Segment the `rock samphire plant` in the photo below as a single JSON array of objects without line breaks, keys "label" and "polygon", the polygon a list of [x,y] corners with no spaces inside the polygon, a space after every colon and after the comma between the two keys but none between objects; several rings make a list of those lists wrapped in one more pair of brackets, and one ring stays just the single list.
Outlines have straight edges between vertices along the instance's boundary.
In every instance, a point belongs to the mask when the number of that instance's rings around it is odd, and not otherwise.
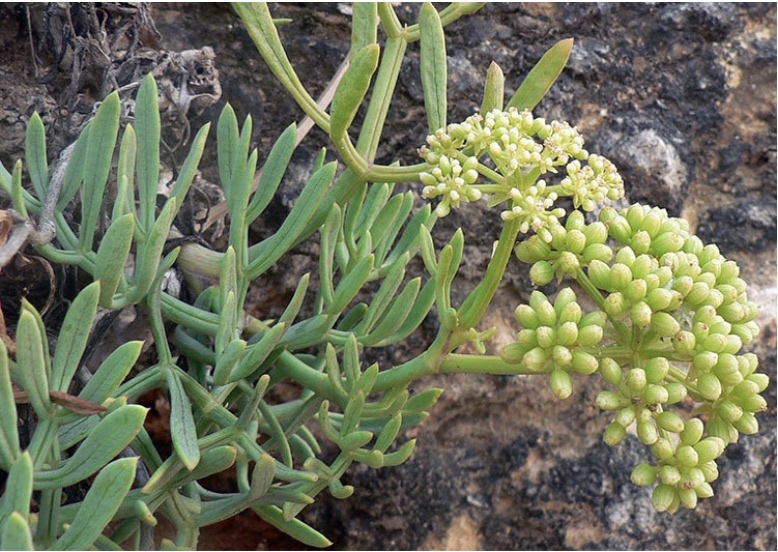
[{"label": "rock samphire plant", "polygon": [[[653,459],[634,468],[633,483],[653,488],[651,499],[656,510],[672,513],[713,495],[719,455],[742,434],[754,434],[768,381],[752,353],[742,351],[757,334],[756,313],[736,264],[691,234],[688,223],[650,205],[608,206],[623,195],[623,180],[610,160],[586,150],[579,131],[566,122],[544,120],[531,112],[563,69],[572,47],[570,39],[558,43],[544,55],[506,104],[502,72],[494,63],[486,73],[483,101],[465,121],[447,124],[445,26],[481,6],[455,3],[440,11],[424,3],[417,24],[402,25],[390,4],[354,4],[350,63],[327,110],[309,95],[286,55],[267,5],[234,5],[267,65],[312,121],[328,134],[342,165],[319,156],[299,197],[276,233],[250,244],[248,228],[268,208],[290,161],[297,133],[294,124],[281,134],[258,172],[258,151],[250,151],[252,119],[240,125],[231,107],[224,108],[217,126],[218,167],[229,216],[228,245],[219,253],[177,235],[176,221],[196,172],[209,130],[206,125],[193,139],[190,153],[160,196],[160,122],[155,81],[148,75],[138,89],[132,123],[124,124],[117,94],[108,95],[69,153],[69,161],[49,172],[42,119],[33,115],[27,130],[25,170],[19,160],[10,172],[0,166],[0,184],[12,200],[17,224],[37,253],[54,263],[76,266],[91,281],[74,298],[52,344],[38,312],[25,302],[12,339],[0,343],[0,468],[6,475],[0,506],[0,545],[5,549],[151,548],[158,517],[168,518],[176,533],[161,546],[196,548],[199,529],[247,509],[307,545],[327,546],[328,538],[296,517],[322,490],[344,499],[355,490],[340,480],[354,461],[377,468],[406,462],[416,443],[402,432],[423,422],[443,390],[409,393],[411,383],[432,374],[465,373],[540,376],[560,400],[571,396],[574,378],[589,374],[604,383],[595,403],[610,418],[602,439],[614,446],[634,431]],[[420,41],[420,65],[429,135],[419,137],[419,160],[380,166],[375,159],[406,47]],[[450,292],[464,252],[465,232],[460,228],[438,249],[431,238],[436,220],[479,200],[500,211],[502,228],[481,281],[459,305]],[[539,289],[556,279],[560,290],[550,297],[538,289],[515,309],[515,341],[498,349],[489,343],[495,331],[479,327],[513,256],[530,265],[530,278]],[[316,241],[319,254],[278,316],[243,309],[251,286],[305,239]],[[141,364],[142,341],[127,341],[89,368],[83,363],[96,315],[132,309],[145,313],[154,342]],[[146,409],[134,402],[155,389],[169,398],[172,451],[163,452],[144,427]],[[428,319],[437,332],[423,352],[396,365],[369,363],[373,350],[402,342]],[[234,468],[232,492],[211,491],[205,478]],[[191,301],[166,284],[173,266],[184,274]],[[411,278],[405,274],[413,257],[423,260],[424,275]],[[21,402],[29,403],[33,419],[20,418]],[[560,208],[558,198],[570,198],[573,209]]]}]

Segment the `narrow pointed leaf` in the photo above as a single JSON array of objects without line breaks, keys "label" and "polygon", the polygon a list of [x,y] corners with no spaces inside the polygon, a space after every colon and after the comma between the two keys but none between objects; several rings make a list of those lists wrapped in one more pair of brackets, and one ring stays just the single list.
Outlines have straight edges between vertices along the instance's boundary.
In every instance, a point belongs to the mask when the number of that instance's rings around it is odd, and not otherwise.
[{"label": "narrow pointed leaf", "polygon": [[504,84],[505,80],[504,75],[500,67],[493,60],[488,69],[484,89],[484,95],[481,106],[480,113],[484,115],[496,109],[502,111],[504,102]]},{"label": "narrow pointed leaf", "polygon": [[331,546],[332,542],[319,532],[297,519],[288,520],[284,519],[282,510],[275,506],[271,505],[253,506],[253,509],[261,518],[283,532],[302,543],[315,548],[325,548]]},{"label": "narrow pointed leaf", "polygon": [[125,275],[124,271],[132,245],[135,226],[135,215],[131,211],[114,220],[104,236],[98,249],[95,264],[94,278],[101,281],[99,303],[105,308],[111,308],[114,296]]},{"label": "narrow pointed leaf", "polygon": [[11,382],[9,361],[6,347],[0,340],[0,468],[7,471],[20,453],[17,423],[17,412],[14,401]]},{"label": "narrow pointed leaf", "polygon": [[559,41],[545,53],[529,73],[506,106],[513,107],[519,110],[532,110],[546,94],[563,70],[572,51],[574,42],[572,38]]},{"label": "narrow pointed leaf", "polygon": [[198,465],[200,459],[200,451],[197,441],[197,433],[192,410],[192,405],[177,374],[172,369],[167,372],[167,380],[170,396],[171,409],[170,420],[170,430],[174,448],[179,457],[190,472]]},{"label": "narrow pointed leaf", "polygon": [[119,94],[113,93],[104,100],[91,124],[85,155],[85,161],[84,180],[82,191],[82,212],[80,233],[79,237],[82,249],[86,251],[91,251],[98,219],[103,199],[118,134],[120,110]]},{"label": "narrow pointed leaf", "polygon": [[445,37],[440,17],[437,11],[431,3],[425,2],[421,8],[419,18],[420,44],[420,65],[425,107],[427,112],[428,128],[431,133],[446,126],[447,92],[447,61]]},{"label": "narrow pointed leaf", "polygon": [[351,47],[350,51],[355,52],[366,46],[377,42],[377,25],[378,21],[377,10],[377,4],[373,2],[354,2],[352,6],[352,24]]},{"label": "narrow pointed leaf", "polygon": [[25,160],[28,172],[35,191],[39,199],[43,201],[47,194],[49,181],[47,157],[46,151],[45,130],[41,119],[37,112],[31,117],[27,127],[25,146]]},{"label": "narrow pointed leaf", "polygon": [[6,520],[2,527],[0,534],[0,550],[17,551],[31,551],[35,549],[33,543],[31,529],[26,519],[19,512],[13,512]]},{"label": "narrow pointed leaf", "polygon": [[189,152],[180,170],[175,183],[171,191],[171,197],[175,198],[178,205],[182,205],[186,195],[196,174],[199,163],[202,157],[205,145],[210,128],[210,123],[206,123],[200,130],[195,137]]},{"label": "narrow pointed leaf", "polygon": [[41,334],[39,325],[36,320],[37,314],[28,304],[27,308],[23,307],[20,317],[17,330],[17,356],[16,371],[19,382],[27,393],[31,404],[41,418],[49,416],[53,411],[48,392],[49,388],[49,376],[47,368],[48,348],[44,340],[46,339],[45,334]]},{"label": "narrow pointed leaf", "polygon": [[137,134],[137,171],[139,202],[139,220],[140,226],[144,232],[150,232],[154,223],[156,204],[156,199],[159,183],[160,153],[160,119],[157,86],[153,77],[150,73],[143,79],[136,98],[136,109],[135,130]]},{"label": "narrow pointed leaf", "polygon": [[65,173],[56,211],[62,212],[79,190],[83,182],[85,170],[85,161],[90,131],[93,123],[89,123],[82,131],[71,154]]},{"label": "narrow pointed leaf", "polygon": [[74,374],[80,364],[87,342],[97,309],[98,299],[101,293],[101,286],[99,282],[94,282],[82,290],[74,300],[67,312],[59,334],[53,362],[50,389],[65,392],[69,387]]},{"label": "narrow pointed leaf", "polygon": [[25,519],[29,517],[33,486],[33,467],[30,452],[26,451],[19,455],[9,470],[5,486],[0,503],[0,524],[13,512],[17,512],[23,515]]},{"label": "narrow pointed leaf", "polygon": [[291,159],[293,153],[296,136],[296,124],[288,126],[274,144],[265,162],[257,189],[252,197],[246,212],[246,220],[248,224],[252,223],[267,207],[275,194]]},{"label": "narrow pointed leaf", "polygon": [[88,435],[71,458],[67,460],[57,469],[36,472],[34,484],[36,490],[40,490],[70,486],[88,477],[103,467],[132,441],[141,429],[148,409],[137,405],[124,405],[106,415]]},{"label": "narrow pointed leaf", "polygon": [[95,479],[71,525],[53,545],[51,550],[88,550],[102,533],[113,517],[130,489],[134,479],[138,458],[124,458],[115,461],[103,468]]},{"label": "narrow pointed leaf", "polygon": [[336,144],[346,139],[347,131],[353,120],[368,90],[372,77],[378,66],[380,47],[376,44],[370,44],[355,52],[350,61],[350,64],[337,88],[336,93],[333,99],[330,113],[330,136]]}]

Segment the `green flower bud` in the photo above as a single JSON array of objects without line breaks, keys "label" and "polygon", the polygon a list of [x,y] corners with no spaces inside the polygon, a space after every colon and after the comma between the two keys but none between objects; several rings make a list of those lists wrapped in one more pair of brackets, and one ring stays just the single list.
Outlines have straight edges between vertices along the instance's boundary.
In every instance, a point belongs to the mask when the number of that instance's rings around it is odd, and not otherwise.
[{"label": "green flower bud", "polygon": [[556,313],[551,303],[546,300],[541,302],[536,306],[534,307],[538,315],[538,319],[541,326],[545,326],[552,327],[556,325]]},{"label": "green flower bud", "polygon": [[658,425],[663,429],[672,433],[679,433],[683,431],[685,426],[682,418],[673,412],[666,411],[657,414],[655,418]]},{"label": "green flower bud", "polygon": [[698,393],[707,400],[714,401],[719,398],[722,392],[722,388],[720,380],[714,375],[710,373],[703,373],[698,378],[696,384]]},{"label": "green flower bud", "polygon": [[[702,340],[701,345],[702,350],[711,351],[715,353],[719,353],[722,352],[726,345],[726,335],[719,333],[710,333],[706,338]],[[713,328],[711,328],[711,332],[713,332]]]},{"label": "green flower bud", "polygon": [[723,294],[724,302],[723,306],[730,304],[737,301],[739,294],[737,290],[734,286],[727,284],[720,284],[715,287]]},{"label": "green flower bud", "polygon": [[681,480],[681,475],[679,471],[676,467],[669,465],[665,465],[660,468],[658,474],[662,482],[666,485],[670,485],[674,486],[678,484]]},{"label": "green flower bud", "polygon": [[694,322],[692,328],[692,332],[695,337],[695,340],[700,342],[704,339],[709,335],[710,329],[708,325],[702,322]]},{"label": "green flower bud", "polygon": [[621,385],[623,374],[621,366],[610,357],[605,357],[600,360],[599,367],[600,374],[607,383],[617,387]]},{"label": "green flower bud", "polygon": [[645,463],[641,463],[634,468],[631,474],[631,479],[634,484],[640,486],[649,486],[653,484],[657,476],[657,471],[655,467]]},{"label": "green flower bud", "polygon": [[682,487],[677,489],[677,494],[680,500],[680,503],[687,509],[694,509],[697,504],[697,495],[693,488],[684,488]]},{"label": "green flower bud", "polygon": [[524,355],[522,361],[530,370],[537,371],[541,371],[545,366],[548,360],[548,356],[545,350],[540,347],[535,347]]},{"label": "green flower bud", "polygon": [[652,409],[644,406],[637,409],[636,415],[636,419],[640,422],[653,422],[653,416],[654,414]]},{"label": "green flower bud", "polygon": [[568,398],[572,393],[572,382],[568,373],[563,370],[556,369],[551,372],[550,379],[550,386],[552,391],[558,399],[563,400]]},{"label": "green flower bud", "polygon": [[646,404],[666,404],[669,398],[669,394],[666,388],[662,385],[648,384],[642,394],[643,400]]},{"label": "green flower bud", "polygon": [[636,254],[640,255],[649,252],[651,248],[651,239],[650,235],[646,232],[641,230],[636,233],[635,234],[630,242],[630,246]]},{"label": "green flower bud", "polygon": [[704,267],[709,262],[714,259],[718,260],[721,256],[718,247],[714,244],[709,244],[704,247],[702,251],[698,255],[700,265]]},{"label": "green flower bud", "polygon": [[630,426],[634,422],[636,418],[635,408],[630,406],[619,410],[614,419],[615,422],[626,428]]},{"label": "green flower bud", "polygon": [[649,383],[657,384],[663,381],[669,371],[670,365],[669,361],[663,357],[656,357],[651,359],[646,363],[645,368],[646,378]]},{"label": "green flower bud", "polygon": [[653,311],[649,305],[645,301],[640,301],[633,305],[630,310],[630,318],[635,326],[639,328],[644,328],[650,326],[653,315]]},{"label": "green flower bud", "polygon": [[[741,368],[741,372],[745,378],[749,378],[753,375],[756,375],[755,372],[758,366],[758,359],[754,353],[746,353],[738,357],[739,362],[742,362]],[[761,388],[760,392],[767,388],[765,384],[765,387]],[[763,380],[766,381],[769,385],[769,380]]]},{"label": "green flower bud", "polygon": [[559,308],[555,303],[555,310],[557,311],[558,321],[559,324],[563,324],[569,322],[571,322],[577,325],[581,320],[583,312],[580,306],[577,302],[573,301]]},{"label": "green flower bud", "polygon": [[660,484],[655,487],[652,494],[652,503],[656,511],[659,512],[671,511],[674,503],[678,499],[675,487],[665,484]]},{"label": "green flower bud", "polygon": [[602,261],[595,259],[590,262],[587,270],[587,274],[593,285],[598,289],[607,291],[612,289],[610,281],[610,267]]},{"label": "green flower bud", "polygon": [[691,332],[682,330],[675,335],[672,341],[674,350],[678,353],[685,354],[691,353],[695,349],[696,340],[694,334]]},{"label": "green flower bud", "polygon": [[748,324],[738,323],[734,323],[732,329],[732,333],[740,338],[743,345],[749,345],[753,340],[755,336],[752,331]]},{"label": "green flower bud", "polygon": [[647,290],[649,292],[654,289],[658,288],[660,285],[660,281],[659,276],[655,273],[650,273],[643,278],[646,282]]},{"label": "green flower bud", "polygon": [[583,347],[591,347],[596,345],[603,339],[603,327],[596,325],[579,327],[578,334],[578,344]]},{"label": "green flower bud", "polygon": [[625,215],[628,222],[633,229],[637,230],[642,228],[643,219],[651,208],[640,204],[634,204],[627,208]]},{"label": "green flower bud", "polygon": [[623,244],[628,244],[632,237],[633,232],[626,218],[618,216],[606,222],[609,234],[619,242]]},{"label": "green flower bud", "polygon": [[524,345],[528,346],[528,350],[538,345],[537,337],[537,330],[529,329],[523,329],[517,333],[517,342]]},{"label": "green flower bud", "polygon": [[718,458],[723,454],[727,444],[721,439],[717,437],[707,437],[693,446],[698,456],[698,463],[702,465]]},{"label": "green flower bud", "polygon": [[521,324],[524,328],[535,329],[539,326],[539,323],[537,313],[528,305],[524,304],[520,304],[514,312],[515,317],[519,324]]},{"label": "green flower bud", "polygon": [[651,328],[659,335],[663,337],[672,337],[680,331],[680,326],[677,320],[670,314],[663,312],[655,312],[652,317],[651,324]]},{"label": "green flower bud", "polygon": [[553,347],[556,343],[556,331],[552,328],[548,326],[539,326],[536,331],[538,343],[538,345],[543,348],[546,349]]},{"label": "green flower bud", "polygon": [[703,272],[712,273],[717,279],[721,272],[721,268],[722,262],[721,258],[716,258],[714,257],[704,264],[701,258],[700,261]]},{"label": "green flower bud", "polygon": [[719,379],[724,386],[734,386],[743,381],[743,376],[739,371],[731,372],[727,373],[719,370],[718,366],[714,368],[713,372]]},{"label": "green flower bud", "polygon": [[689,276],[682,276],[677,278],[673,281],[672,288],[674,290],[681,294],[685,298],[689,294],[694,284],[694,280]]},{"label": "green flower bud", "polygon": [[658,269],[658,265],[656,259],[646,254],[637,256],[631,266],[631,269],[634,277],[642,279],[646,277]]},{"label": "green flower bud", "polygon": [[653,311],[658,311],[666,309],[672,304],[674,297],[673,292],[664,288],[656,288],[647,294],[646,301]]},{"label": "green flower bud", "polygon": [[739,336],[731,334],[726,336],[726,344],[722,352],[729,354],[734,354],[738,352],[742,349],[743,345],[742,341]]},{"label": "green flower bud", "polygon": [[682,445],[693,445],[697,443],[703,435],[704,429],[704,423],[698,418],[691,418],[685,422],[684,430],[680,433],[680,437]]},{"label": "green flower bud", "polygon": [[[737,398],[744,399],[759,393],[759,385],[751,379],[754,376],[749,376],[749,378],[739,383],[731,390],[730,395]],[[762,374],[753,374],[757,376]]]},{"label": "green flower bud", "polygon": [[715,461],[709,461],[701,464],[697,467],[703,472],[705,482],[709,483],[714,481],[718,479],[719,473],[717,465]]},{"label": "green flower bud", "polygon": [[637,434],[640,441],[646,445],[651,445],[656,442],[659,437],[657,428],[653,422],[637,422]]},{"label": "green flower bud", "polygon": [[551,248],[549,244],[545,242],[536,235],[532,235],[529,239],[523,241],[515,248],[515,252],[519,260],[528,264],[536,263],[541,260],[548,260],[551,250]]},{"label": "green flower bud", "polygon": [[687,395],[687,388],[682,383],[676,382],[671,382],[664,385],[668,393],[668,398],[665,404],[675,404],[681,402]]},{"label": "green flower bud", "polygon": [[715,495],[714,494],[713,490],[709,483],[704,482],[694,488],[694,492],[695,492],[698,498],[709,498]]},{"label": "green flower bud", "polygon": [[747,316],[747,312],[743,305],[737,302],[721,305],[718,309],[719,315],[729,322],[734,323],[742,321]]},{"label": "green flower bud", "polygon": [[692,467],[697,465],[699,460],[698,454],[692,446],[684,445],[678,448],[676,454],[677,459],[681,466]]},{"label": "green flower bud", "polygon": [[743,415],[737,421],[732,424],[738,431],[744,435],[752,435],[759,431],[759,422],[756,421],[756,417],[750,412],[743,412]]},{"label": "green flower bud", "polygon": [[729,423],[733,423],[742,417],[743,413],[743,409],[729,401],[725,401],[720,404],[719,405],[717,410],[720,417],[724,420]]},{"label": "green flower bud", "polygon": [[558,345],[553,348],[552,354],[552,358],[556,366],[560,368],[562,367],[569,366],[573,358],[572,354],[568,348],[563,346]]},{"label": "green flower bud", "polygon": [[679,487],[687,489],[693,489],[702,484],[705,483],[704,473],[697,467],[692,467],[686,471],[683,476]]},{"label": "green flower bud", "polygon": [[632,273],[627,265],[620,263],[614,263],[611,267],[610,273],[611,285],[618,290],[624,290],[632,280]]},{"label": "green flower bud", "polygon": [[[760,393],[764,391],[768,387],[770,382],[769,378],[766,374],[758,373],[753,373],[747,376],[747,381],[755,383],[757,386],[757,392]],[[755,360],[755,355],[752,355]]]},{"label": "green flower bud", "polygon": [[512,343],[500,349],[499,354],[501,359],[510,364],[517,364],[521,363],[526,352],[529,350],[526,345],[518,343]]},{"label": "green flower bud", "polygon": [[627,306],[623,296],[620,292],[613,292],[615,293],[610,293],[604,302],[603,307],[606,313],[614,317],[620,317],[625,311]]},{"label": "green flower bud", "polygon": [[598,326],[603,327],[607,321],[607,315],[602,311],[593,311],[586,314],[581,320],[579,324],[579,328],[587,327],[594,325]]},{"label": "green flower bud", "polygon": [[692,286],[690,290],[684,298],[685,303],[693,307],[703,304],[707,300],[710,293],[710,287],[703,282],[695,282]]},{"label": "green flower bud", "polygon": [[596,372],[598,368],[598,362],[597,358],[590,354],[582,351],[574,351],[572,358],[572,366],[575,371],[584,375],[590,375]]},{"label": "green flower bud", "polygon": [[669,252],[676,252],[682,249],[685,239],[682,235],[672,232],[668,232],[658,236],[651,241],[650,252],[657,256],[660,256]]},{"label": "green flower bud", "polygon": [[752,396],[741,400],[740,404],[745,411],[750,412],[764,412],[767,408],[767,404],[765,399],[760,395],[752,395]]},{"label": "green flower bud", "polygon": [[737,429],[735,429],[733,425],[719,418],[712,418],[706,425],[708,435],[710,436],[719,438],[728,444],[737,442],[739,436]]},{"label": "green flower bud", "polygon": [[571,231],[580,231],[585,228],[585,217],[581,211],[573,210],[568,216],[565,226],[566,230]]},{"label": "green flower bud", "polygon": [[580,263],[577,256],[573,253],[568,251],[563,251],[559,256],[556,262],[556,266],[563,272],[566,274],[574,274],[580,267]]},{"label": "green flower bud", "polygon": [[593,260],[598,260],[606,263],[612,259],[613,253],[610,247],[602,243],[593,243],[586,246],[583,252],[582,256],[585,263],[590,264]]},{"label": "green flower bud", "polygon": [[720,268],[720,272],[718,280],[722,283],[728,283],[738,277],[740,273],[739,267],[735,261],[728,260],[722,263]]},{"label": "green flower bud", "polygon": [[551,263],[545,260],[540,260],[533,264],[530,270],[530,278],[533,283],[538,286],[544,286],[552,281],[555,273],[554,268]]},{"label": "green flower bud", "polygon": [[627,299],[632,302],[642,301],[646,297],[647,291],[647,282],[643,279],[633,279],[624,290],[624,294]]},{"label": "green flower bud", "polygon": [[575,229],[567,231],[566,242],[566,250],[576,254],[581,254],[584,250],[587,240],[585,234],[579,230]]},{"label": "green flower bud", "polygon": [[718,354],[710,351],[704,351],[694,356],[692,364],[693,363],[694,368],[702,372],[709,372],[718,362]]},{"label": "green flower bud", "polygon": [[602,222],[598,221],[586,226],[583,230],[588,244],[603,244],[607,241],[608,233],[607,226]]},{"label": "green flower bud", "polygon": [[616,393],[606,390],[598,392],[595,403],[599,409],[608,411],[621,409],[628,404],[628,399]]},{"label": "green flower bud", "polygon": [[622,426],[615,422],[611,422],[606,428],[603,434],[603,441],[610,446],[616,446],[623,440],[626,435],[626,429]]},{"label": "green flower bud", "polygon": [[656,459],[666,462],[671,460],[675,455],[675,448],[673,444],[669,439],[663,438],[659,438],[651,447],[652,453]]},{"label": "green flower bud", "polygon": [[558,328],[557,332],[556,343],[564,346],[569,347],[576,343],[578,336],[578,325],[574,322],[565,322]]},{"label": "green flower bud", "polygon": [[703,243],[699,237],[695,235],[690,235],[686,240],[684,244],[683,251],[694,254],[698,254],[702,251],[704,247]]},{"label": "green flower bud", "polygon": [[637,393],[644,389],[646,387],[647,381],[646,374],[644,370],[640,368],[633,368],[628,370],[626,375],[625,382],[630,391]]}]

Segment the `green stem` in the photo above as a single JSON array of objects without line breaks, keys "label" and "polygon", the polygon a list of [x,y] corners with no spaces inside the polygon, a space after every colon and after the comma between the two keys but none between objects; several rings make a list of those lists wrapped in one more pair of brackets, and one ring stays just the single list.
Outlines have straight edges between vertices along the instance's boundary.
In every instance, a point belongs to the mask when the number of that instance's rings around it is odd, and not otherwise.
[{"label": "green stem", "polygon": [[489,355],[472,355],[451,353],[440,363],[439,372],[448,374],[455,373],[480,374],[501,375],[536,375],[542,373],[532,370],[521,364],[511,364],[504,361],[499,356]]},{"label": "green stem", "polygon": [[475,327],[484,315],[494,296],[503,276],[519,233],[520,221],[516,220],[505,221],[499,240],[482,281],[465,300],[459,310],[460,322],[460,328],[470,328]]}]

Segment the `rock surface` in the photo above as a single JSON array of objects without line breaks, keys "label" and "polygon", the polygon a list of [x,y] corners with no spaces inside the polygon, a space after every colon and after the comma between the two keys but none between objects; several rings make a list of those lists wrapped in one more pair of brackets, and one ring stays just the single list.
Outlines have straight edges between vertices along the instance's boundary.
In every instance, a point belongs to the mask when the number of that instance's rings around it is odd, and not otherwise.
[{"label": "rock surface", "polygon": [[[760,416],[761,432],[730,447],[720,463],[721,479],[713,486],[717,496],[674,516],[653,512],[648,491],[629,482],[630,469],[650,454],[633,436],[613,450],[600,441],[608,418],[593,405],[600,384],[592,378],[576,379],[574,396],[563,402],[556,400],[543,379],[524,377],[437,377],[418,385],[447,388],[430,418],[417,432],[419,443],[412,459],[403,466],[377,471],[355,466],[346,480],[357,488],[352,498],[341,502],[324,495],[302,516],[344,549],[776,549],[776,6],[771,4],[606,4],[499,3],[490,5],[447,28],[449,63],[449,121],[462,120],[480,104],[483,77],[490,62],[495,60],[507,75],[506,86],[510,94],[543,52],[561,38],[576,38],[570,64],[535,113],[576,124],[586,138],[588,149],[614,160],[625,180],[628,200],[652,203],[688,219],[704,241],[718,243],[724,255],[741,263],[743,279],[751,283],[750,297],[762,306],[762,334],[753,348],[773,383],[766,393],[769,410]],[[303,115],[290,97],[273,80],[236,17],[225,6],[158,3],[149,12],[159,32],[158,49],[178,52],[211,46],[220,76],[222,100],[188,119],[194,129],[215,118],[227,100],[241,117],[254,116],[256,144],[264,154],[283,128]],[[314,96],[323,89],[349,49],[349,6],[340,3],[317,5],[285,4],[271,7],[275,16],[293,19],[280,31],[292,61]],[[33,108],[43,112],[48,128],[65,134],[64,114],[57,110],[57,83],[38,83],[20,57],[0,67],[2,162],[18,157],[23,138],[19,132]],[[415,151],[427,135],[418,74],[418,46],[411,46],[378,160],[416,162]],[[441,242],[462,224],[469,247],[461,287],[467,289],[485,265],[499,225],[494,213],[455,213],[435,227]],[[297,547],[248,514],[202,531],[203,548]],[[532,291],[524,268],[517,264],[484,325],[497,325],[501,332],[513,332],[512,308]],[[254,229],[260,234],[276,227],[301,185],[288,178],[276,207],[280,215]],[[295,155],[302,175],[325,139],[315,130]],[[25,50],[22,28],[17,35],[3,34],[3,46]],[[215,179],[213,146],[201,165],[204,177]],[[401,6],[401,18],[413,23],[418,6]],[[26,88],[14,96],[12,84]],[[304,262],[304,250],[292,262]]]}]

